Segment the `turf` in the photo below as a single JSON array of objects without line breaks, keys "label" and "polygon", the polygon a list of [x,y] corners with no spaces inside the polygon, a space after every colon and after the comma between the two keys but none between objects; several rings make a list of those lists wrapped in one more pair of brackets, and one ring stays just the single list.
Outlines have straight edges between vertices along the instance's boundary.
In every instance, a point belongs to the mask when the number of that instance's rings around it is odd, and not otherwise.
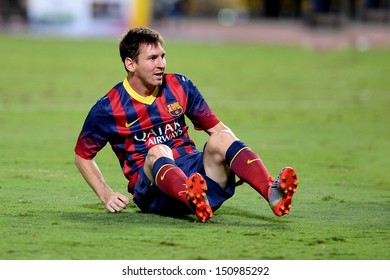
[{"label": "turf", "polygon": [[[218,259],[320,259],[375,259],[390,259],[390,178],[388,174],[390,143],[389,121],[390,117],[390,53],[388,49],[373,49],[363,53],[349,48],[322,53],[291,47],[227,44],[193,44],[180,42],[166,43],[168,71],[185,74],[193,80],[219,116],[244,141],[260,154],[271,174],[275,176],[284,165],[295,166],[300,182],[293,204],[291,215],[280,218],[274,216],[265,201],[246,184],[236,189],[236,195],[222,206],[209,223],[201,224],[192,216],[177,218],[142,214],[133,203],[123,213],[109,214],[75,169],[73,147],[87,112],[96,100],[126,75],[119,59],[116,40],[70,40],[14,37],[2,35],[0,39],[0,60],[2,64],[0,79],[0,259],[94,259]],[[96,159],[109,184],[117,191],[126,192],[126,182],[110,148],[106,147]],[[207,137],[197,132],[190,132],[200,148]]]}]

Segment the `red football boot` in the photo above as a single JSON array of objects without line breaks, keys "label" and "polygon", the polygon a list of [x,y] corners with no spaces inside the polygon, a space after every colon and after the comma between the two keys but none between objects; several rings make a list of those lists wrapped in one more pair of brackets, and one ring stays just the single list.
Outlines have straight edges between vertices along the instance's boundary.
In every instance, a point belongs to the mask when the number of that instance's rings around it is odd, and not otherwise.
[{"label": "red football boot", "polygon": [[189,201],[195,212],[195,214],[200,222],[205,222],[209,220],[213,216],[213,212],[208,202],[206,195],[207,185],[202,175],[198,173],[193,173],[188,179],[186,184],[187,188],[187,197]]},{"label": "red football boot", "polygon": [[286,167],[281,170],[277,179],[273,182],[271,187],[270,192],[269,204],[275,215],[280,216],[284,215],[289,214],[291,207],[292,198],[295,193],[297,189],[298,184],[298,180],[297,175],[294,169],[290,167]]}]

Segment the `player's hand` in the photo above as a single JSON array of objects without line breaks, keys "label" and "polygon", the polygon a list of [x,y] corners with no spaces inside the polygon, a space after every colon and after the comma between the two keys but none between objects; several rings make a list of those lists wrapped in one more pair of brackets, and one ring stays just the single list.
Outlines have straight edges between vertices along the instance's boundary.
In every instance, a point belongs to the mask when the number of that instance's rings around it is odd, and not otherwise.
[{"label": "player's hand", "polygon": [[113,213],[116,212],[120,212],[125,209],[128,205],[130,201],[128,197],[118,192],[112,192],[104,203],[105,203],[105,205],[106,209]]}]

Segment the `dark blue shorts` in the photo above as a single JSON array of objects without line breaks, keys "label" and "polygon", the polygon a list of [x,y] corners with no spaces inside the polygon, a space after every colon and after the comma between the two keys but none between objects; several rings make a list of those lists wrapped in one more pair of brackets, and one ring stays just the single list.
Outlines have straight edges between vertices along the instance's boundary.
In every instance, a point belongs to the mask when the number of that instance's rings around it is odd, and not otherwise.
[{"label": "dark blue shorts", "polygon": [[[162,192],[156,185],[152,185],[150,179],[144,174],[143,169],[140,173],[141,176],[134,188],[134,201],[141,210],[143,212],[160,214],[174,216],[179,216],[193,214],[192,210],[183,202],[172,197]],[[203,152],[182,156],[174,161],[183,171],[188,176],[197,172],[201,174],[205,179],[208,187],[207,194],[207,198],[214,212],[228,199],[233,196],[235,189],[235,177],[234,172],[229,176],[226,191],[217,183],[206,176],[203,161]]]}]

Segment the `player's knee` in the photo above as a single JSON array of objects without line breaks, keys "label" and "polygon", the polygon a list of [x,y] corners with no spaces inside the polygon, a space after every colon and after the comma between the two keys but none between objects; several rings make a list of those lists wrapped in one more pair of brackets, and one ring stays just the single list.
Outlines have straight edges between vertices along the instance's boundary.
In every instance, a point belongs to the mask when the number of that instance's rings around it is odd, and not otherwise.
[{"label": "player's knee", "polygon": [[220,131],[212,134],[209,139],[206,146],[209,150],[209,152],[216,153],[220,154],[224,156],[227,150],[234,141],[238,140],[233,133],[229,130],[222,130]]},{"label": "player's knee", "polygon": [[165,157],[173,159],[173,154],[171,149],[166,145],[162,144],[158,144],[149,149],[148,153],[146,157],[145,162],[148,166],[152,167],[155,161],[161,157]]}]

